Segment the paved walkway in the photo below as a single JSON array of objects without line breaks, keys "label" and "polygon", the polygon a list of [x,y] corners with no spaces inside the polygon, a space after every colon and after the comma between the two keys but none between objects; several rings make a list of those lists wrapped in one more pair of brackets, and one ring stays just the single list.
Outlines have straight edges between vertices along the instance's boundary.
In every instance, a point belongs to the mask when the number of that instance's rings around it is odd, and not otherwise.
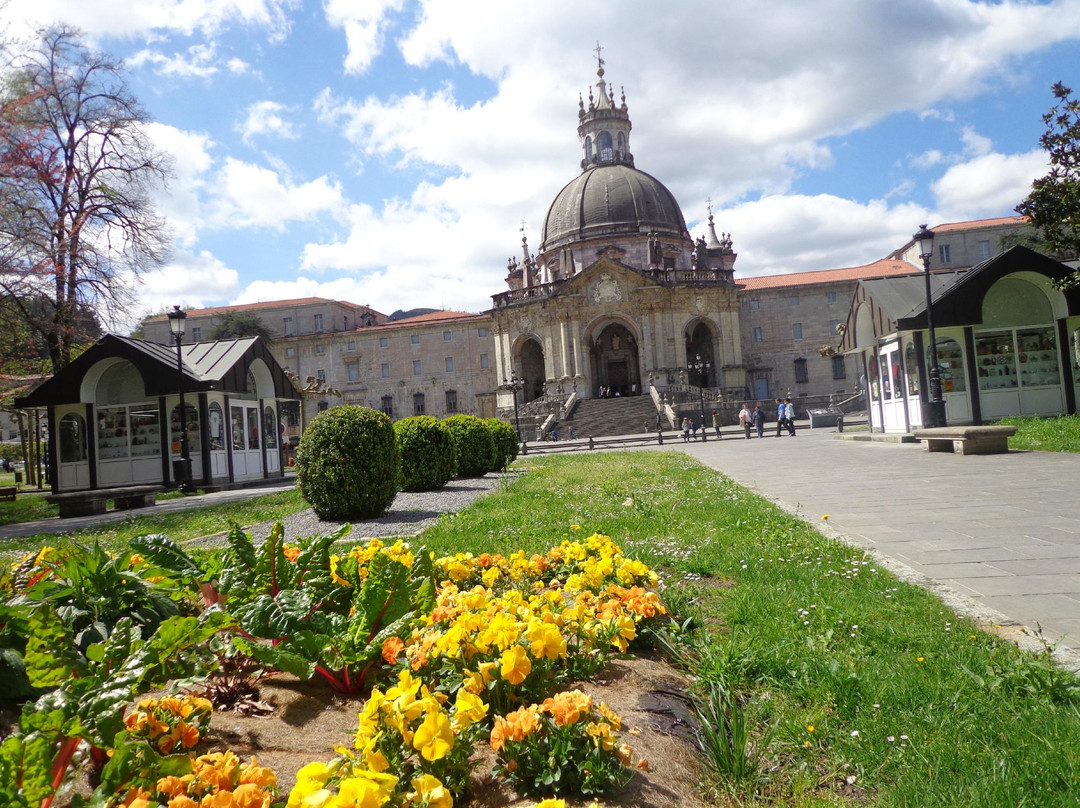
[{"label": "paved walkway", "polygon": [[1080,649],[1080,454],[1013,451],[1002,455],[972,456],[925,452],[921,445],[837,440],[835,430],[800,430],[796,438],[735,439],[676,446],[784,508],[856,545],[868,548],[945,597],[951,605],[999,623],[1041,626],[1047,639],[1061,639],[1070,649]]}]

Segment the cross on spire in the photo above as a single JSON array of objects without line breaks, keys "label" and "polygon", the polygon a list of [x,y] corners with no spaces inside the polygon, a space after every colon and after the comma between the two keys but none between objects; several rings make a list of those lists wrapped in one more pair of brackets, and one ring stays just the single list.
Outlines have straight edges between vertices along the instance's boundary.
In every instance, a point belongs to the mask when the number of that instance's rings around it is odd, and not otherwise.
[{"label": "cross on spire", "polygon": [[598,68],[602,70],[605,63],[605,61],[601,58],[601,54],[603,49],[598,40],[596,47],[594,50],[597,60],[598,64]]}]

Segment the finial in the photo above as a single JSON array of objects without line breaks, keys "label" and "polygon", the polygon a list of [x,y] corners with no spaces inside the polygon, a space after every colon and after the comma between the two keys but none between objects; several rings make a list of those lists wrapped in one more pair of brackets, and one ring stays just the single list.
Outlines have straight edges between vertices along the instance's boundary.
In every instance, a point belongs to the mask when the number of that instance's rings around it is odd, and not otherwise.
[{"label": "finial", "polygon": [[626,110],[626,98],[624,86],[620,86],[621,98],[621,104],[623,109]]},{"label": "finial", "polygon": [[600,57],[603,49],[598,40],[594,52],[596,55],[598,66],[597,74],[601,77],[604,75],[604,67],[605,61]]}]

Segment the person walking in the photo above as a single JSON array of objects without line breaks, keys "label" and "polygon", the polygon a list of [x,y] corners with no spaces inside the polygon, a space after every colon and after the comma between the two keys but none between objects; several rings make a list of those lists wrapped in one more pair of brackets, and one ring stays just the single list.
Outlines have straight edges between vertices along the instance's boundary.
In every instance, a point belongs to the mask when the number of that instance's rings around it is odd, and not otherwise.
[{"label": "person walking", "polygon": [[790,436],[796,436],[796,432],[794,423],[795,409],[789,397],[785,401],[785,423]]},{"label": "person walking", "polygon": [[749,403],[745,403],[739,413],[739,424],[743,427],[745,439],[751,439],[751,432],[753,416],[749,408]]},{"label": "person walking", "polygon": [[775,403],[777,408],[776,433],[776,437],[781,437],[782,431],[786,424],[785,409],[785,404],[780,398],[776,398]]},{"label": "person walking", "polygon": [[691,422],[689,417],[684,417],[681,424],[683,433],[683,438],[684,442],[690,442],[690,437]]},{"label": "person walking", "polygon": [[721,439],[721,418],[717,410],[712,410],[712,421],[713,427],[715,431],[717,439]]},{"label": "person walking", "polygon": [[765,416],[760,405],[756,405],[753,415],[753,420],[758,438],[763,438],[764,434]]}]

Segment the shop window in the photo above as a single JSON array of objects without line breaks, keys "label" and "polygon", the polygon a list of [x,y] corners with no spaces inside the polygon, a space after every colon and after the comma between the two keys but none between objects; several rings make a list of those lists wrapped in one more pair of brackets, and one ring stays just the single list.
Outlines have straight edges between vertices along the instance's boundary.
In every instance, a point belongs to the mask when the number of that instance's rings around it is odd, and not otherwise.
[{"label": "shop window", "polygon": [[425,412],[425,393],[415,393],[413,396],[413,407],[415,415],[423,415]]},{"label": "shop window", "polygon": [[950,338],[940,338],[937,342],[937,356],[943,393],[966,392],[966,374],[964,370],[963,355],[960,345],[957,341]]},{"label": "shop window", "polygon": [[453,357],[445,357],[445,373],[454,373],[454,361]]},{"label": "shop window", "polygon": [[[158,439],[158,418],[156,409],[152,411],[147,409],[140,412],[133,411],[131,424],[132,432],[133,455],[144,454],[158,454],[158,450],[150,451],[136,451],[135,446],[145,446],[147,440],[151,439],[156,443]],[[197,453],[201,451],[201,445],[198,412],[194,405],[185,400],[183,423],[184,423],[189,453]],[[172,408],[170,415],[170,438],[174,455],[180,453],[181,422],[180,409],[178,405]]]},{"label": "shop window", "polygon": [[59,446],[60,462],[65,463],[85,461],[88,459],[87,450],[87,441],[86,424],[83,417],[74,413],[63,416],[59,424]]},{"label": "shop window", "polygon": [[907,387],[909,396],[918,396],[920,391],[919,380],[919,375],[917,371],[918,365],[916,358],[916,350],[913,343],[908,343],[905,349],[904,358],[905,368],[907,372]]},{"label": "shop window", "polygon": [[212,402],[208,408],[209,444],[210,450],[223,450],[225,447],[224,424],[223,411],[221,405],[216,402]]},{"label": "shop window", "polygon": [[870,391],[872,399],[876,400],[880,400],[879,362],[877,356],[872,356],[869,361],[869,375]]},{"label": "shop window", "polygon": [[796,383],[807,383],[808,379],[807,360],[804,358],[796,358],[794,361],[794,373]]},{"label": "shop window", "polygon": [[274,410],[271,406],[264,407],[264,425],[265,447],[269,449],[277,448],[277,438],[282,429],[279,423]]},{"label": "shop window", "polygon": [[457,413],[458,409],[457,394],[455,390],[449,390],[445,392],[446,402],[446,413]]},{"label": "shop window", "polygon": [[836,380],[846,378],[846,365],[844,356],[840,355],[836,355],[832,357],[832,365],[833,379]]}]

